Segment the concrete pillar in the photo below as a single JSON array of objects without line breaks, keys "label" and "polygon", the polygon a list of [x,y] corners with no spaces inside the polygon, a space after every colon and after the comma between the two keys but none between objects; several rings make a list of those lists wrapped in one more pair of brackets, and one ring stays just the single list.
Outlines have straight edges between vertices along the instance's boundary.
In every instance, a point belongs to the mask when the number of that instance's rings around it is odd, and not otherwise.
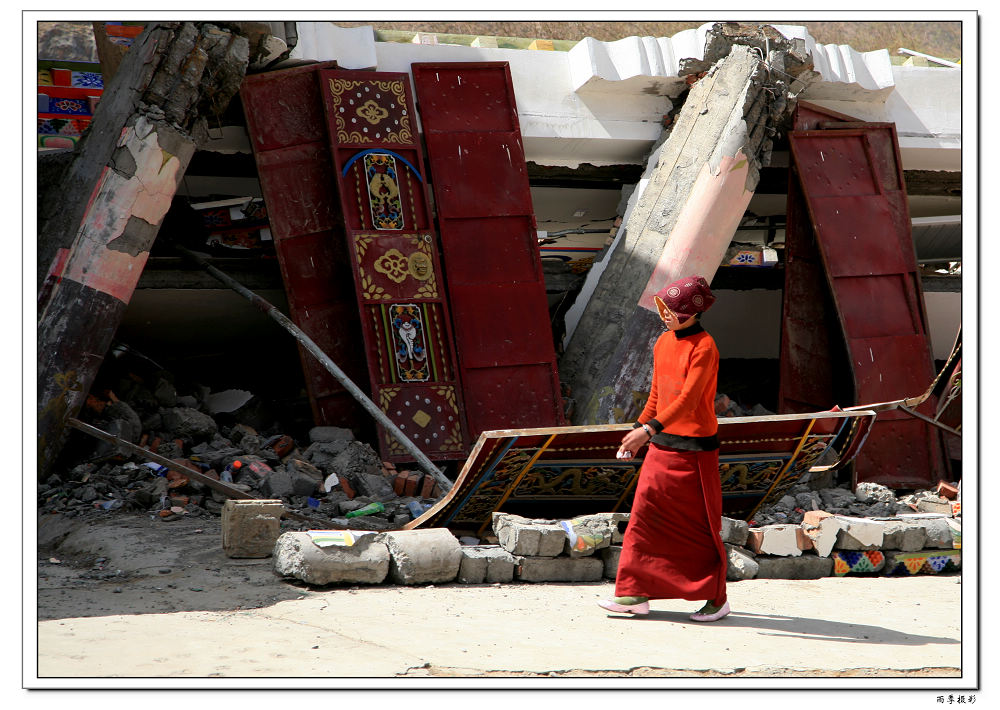
[{"label": "concrete pillar", "polygon": [[317,546],[307,532],[287,532],[279,536],[273,551],[273,570],[279,575],[298,579],[309,584],[319,585],[342,584],[379,584],[385,580],[389,571],[390,557],[387,545],[373,534],[357,537],[352,546],[331,545],[324,547]]},{"label": "concrete pillar", "polygon": [[141,274],[153,242],[195,148],[197,135],[205,133],[205,110],[221,112],[237,92],[249,62],[248,39],[209,23],[151,23],[130,48],[102,97],[93,120],[72,161],[57,182],[39,195],[39,269],[49,271],[50,284],[39,304],[38,337],[38,474],[49,471],[64,442],[66,419],[78,415]]},{"label": "concrete pillar", "polygon": [[711,67],[703,78],[694,83],[670,134],[636,193],[607,264],[559,365],[563,379],[570,384],[576,403],[573,424],[625,422],[635,420],[648,393],[652,365],[651,348],[662,329],[651,296],[668,282],[689,275],[699,274],[711,282],[759,181],[758,170],[771,151],[767,130],[769,118],[785,109],[784,90],[774,90],[759,54],[749,46],[734,45],[728,55]]},{"label": "concrete pillar", "polygon": [[378,539],[387,545],[391,558],[388,578],[394,583],[406,585],[452,582],[457,578],[463,557],[461,546],[456,537],[447,528],[428,528],[380,533]]}]

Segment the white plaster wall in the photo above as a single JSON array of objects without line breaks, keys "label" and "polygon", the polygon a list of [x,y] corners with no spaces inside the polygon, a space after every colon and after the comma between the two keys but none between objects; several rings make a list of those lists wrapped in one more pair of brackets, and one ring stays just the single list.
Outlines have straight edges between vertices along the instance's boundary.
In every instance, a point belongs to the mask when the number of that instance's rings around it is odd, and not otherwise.
[{"label": "white plaster wall", "polygon": [[671,104],[665,97],[638,92],[624,98],[619,95],[590,95],[582,98],[571,90],[567,52],[481,48],[440,45],[415,45],[376,42],[378,71],[410,72],[412,62],[459,62],[504,61],[509,63],[522,136],[527,160],[549,165],[564,165],[574,167],[583,162],[599,165],[641,161],[662,130],[662,116],[670,110]]}]

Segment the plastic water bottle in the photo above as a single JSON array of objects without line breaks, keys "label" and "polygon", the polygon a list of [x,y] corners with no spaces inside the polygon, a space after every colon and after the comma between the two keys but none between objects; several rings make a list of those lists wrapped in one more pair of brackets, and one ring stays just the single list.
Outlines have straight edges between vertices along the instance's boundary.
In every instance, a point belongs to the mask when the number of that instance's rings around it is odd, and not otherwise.
[{"label": "plastic water bottle", "polygon": [[374,502],[346,514],[345,518],[352,518],[377,513],[383,512],[385,509],[383,504],[379,502]]},{"label": "plastic water bottle", "polygon": [[220,475],[220,479],[224,482],[231,483],[233,482],[233,473],[241,468],[242,464],[240,460],[235,460],[224,468]]},{"label": "plastic water bottle", "polygon": [[157,463],[153,462],[147,462],[143,465],[151,470],[153,474],[158,476],[165,477],[167,473],[168,469],[167,467]]}]

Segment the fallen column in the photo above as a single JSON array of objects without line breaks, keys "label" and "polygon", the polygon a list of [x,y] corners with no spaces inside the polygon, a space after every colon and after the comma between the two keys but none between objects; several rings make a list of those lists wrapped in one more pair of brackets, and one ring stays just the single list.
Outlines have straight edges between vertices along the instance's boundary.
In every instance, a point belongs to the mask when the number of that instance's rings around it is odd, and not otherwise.
[{"label": "fallen column", "polygon": [[688,275],[700,275],[710,282],[722,260],[759,180],[758,169],[769,160],[771,134],[786,108],[785,71],[803,72],[799,50],[771,28],[760,28],[756,37],[734,37],[724,32],[708,39],[706,52],[721,53],[719,44],[732,48],[693,85],[670,134],[662,146],[643,190],[635,195],[623,230],[559,366],[577,402],[573,424],[628,422],[635,419],[648,392],[651,375],[651,349],[662,328],[651,297],[664,284]]}]

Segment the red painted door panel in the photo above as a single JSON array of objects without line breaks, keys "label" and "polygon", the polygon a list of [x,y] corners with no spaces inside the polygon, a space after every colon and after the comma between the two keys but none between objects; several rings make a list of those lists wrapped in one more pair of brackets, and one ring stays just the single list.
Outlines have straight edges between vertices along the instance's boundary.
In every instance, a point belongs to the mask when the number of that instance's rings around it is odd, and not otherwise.
[{"label": "red painted door panel", "polygon": [[[934,370],[901,170],[894,124],[850,124],[846,127],[792,132],[790,137],[793,159],[847,346],[854,383],[855,405],[896,400],[921,394],[934,379]],[[880,414],[854,468],[857,481],[874,481],[898,488],[929,486],[946,473],[939,433],[932,426],[897,410]],[[925,413],[933,414],[937,400],[925,402]]]},{"label": "red painted door panel", "polygon": [[[468,450],[463,401],[437,243],[429,213],[422,160],[407,74],[358,71],[323,71],[319,74],[333,166],[330,179],[337,184],[357,308],[360,313],[362,339],[374,401],[429,458],[436,460],[465,458]],[[411,461],[412,456],[387,432],[380,429],[379,443],[384,460]]]},{"label": "red painted door panel", "polygon": [[[351,299],[351,272],[343,235],[343,225],[330,156],[317,72],[337,65],[329,62],[247,76],[240,92],[277,254],[289,301],[290,318],[359,386],[364,384],[365,366],[360,341],[359,315]],[[353,428],[369,421],[368,415],[340,383],[303,348],[299,349],[315,422]]]},{"label": "red painted door panel", "polygon": [[486,430],[562,425],[565,421],[529,186],[509,68],[505,62],[474,63],[413,63],[412,68],[428,156],[441,238],[442,259],[448,274],[448,289],[470,432],[475,436]]}]

